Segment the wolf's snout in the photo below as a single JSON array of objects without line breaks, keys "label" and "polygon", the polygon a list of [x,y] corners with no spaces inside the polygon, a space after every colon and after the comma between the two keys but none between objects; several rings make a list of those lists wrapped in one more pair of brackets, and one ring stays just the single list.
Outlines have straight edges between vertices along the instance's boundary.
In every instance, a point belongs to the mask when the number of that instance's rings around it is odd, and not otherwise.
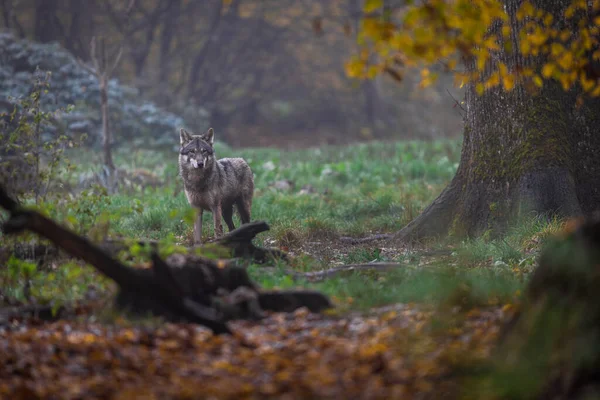
[{"label": "wolf's snout", "polygon": [[194,159],[191,159],[190,161],[193,167],[196,168],[203,168],[204,166],[204,162],[202,161],[198,161]]}]

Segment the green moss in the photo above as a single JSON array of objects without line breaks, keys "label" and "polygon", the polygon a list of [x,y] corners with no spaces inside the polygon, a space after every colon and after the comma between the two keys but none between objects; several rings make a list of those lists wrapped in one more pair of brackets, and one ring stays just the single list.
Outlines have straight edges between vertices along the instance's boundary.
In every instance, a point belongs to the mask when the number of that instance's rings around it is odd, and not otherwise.
[{"label": "green moss", "polygon": [[[478,143],[473,143],[473,171],[476,179],[493,179],[501,181],[514,181],[525,173],[541,166],[566,166],[570,169],[571,152],[567,142],[568,122],[564,104],[559,93],[554,93],[554,88],[550,88],[537,95],[526,99],[523,107],[513,111],[512,116],[502,115],[502,111],[494,112],[492,116],[486,116],[490,122],[485,128],[485,146]],[[515,93],[504,93],[500,104],[519,104]],[[471,129],[465,128],[465,135],[471,135]],[[491,98],[485,101],[490,102]]]},{"label": "green moss", "polygon": [[448,231],[448,236],[456,238],[461,237],[465,237],[467,233],[467,230],[463,220],[460,214],[461,213],[455,213],[453,220]]}]

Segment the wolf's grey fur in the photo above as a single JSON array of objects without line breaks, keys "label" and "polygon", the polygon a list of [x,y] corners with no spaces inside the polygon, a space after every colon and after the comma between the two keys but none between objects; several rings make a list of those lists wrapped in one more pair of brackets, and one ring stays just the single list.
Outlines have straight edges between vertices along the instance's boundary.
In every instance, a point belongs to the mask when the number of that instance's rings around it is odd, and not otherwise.
[{"label": "wolf's grey fur", "polygon": [[183,179],[185,193],[189,203],[193,207],[198,209],[198,215],[194,225],[194,242],[197,244],[201,243],[203,210],[211,211],[213,215],[215,237],[223,236],[223,230],[221,220],[222,216],[230,231],[236,228],[233,223],[233,205],[237,207],[242,224],[250,223],[250,215],[254,185],[252,170],[243,158],[224,158],[217,161],[214,150],[214,132],[211,127],[203,135],[193,135],[181,127],[180,137],[179,171]]}]

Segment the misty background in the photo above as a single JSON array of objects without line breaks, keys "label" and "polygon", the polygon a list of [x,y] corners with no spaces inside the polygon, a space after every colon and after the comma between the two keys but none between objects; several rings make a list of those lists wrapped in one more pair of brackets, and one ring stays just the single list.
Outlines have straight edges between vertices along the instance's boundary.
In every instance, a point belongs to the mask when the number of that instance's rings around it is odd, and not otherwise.
[{"label": "misty background", "polygon": [[453,85],[451,76],[442,74],[434,87],[420,89],[418,71],[408,72],[400,83],[385,75],[368,81],[356,81],[345,76],[344,64],[358,49],[356,38],[363,0],[135,0],[0,0],[0,75],[1,111],[10,112],[12,96],[27,95],[36,67],[52,73],[48,101],[52,106],[73,104],[75,112],[55,124],[56,129],[67,133],[86,132],[93,138],[100,136],[97,83],[75,60],[90,61],[90,39],[95,36],[104,39],[109,60],[121,46],[124,54],[110,81],[109,98],[115,141],[178,140],[177,127],[182,124],[194,131],[203,131],[210,126],[215,128],[217,139],[233,146],[296,148],[378,139],[383,140],[418,138],[459,137],[463,120],[455,101],[463,97]]}]

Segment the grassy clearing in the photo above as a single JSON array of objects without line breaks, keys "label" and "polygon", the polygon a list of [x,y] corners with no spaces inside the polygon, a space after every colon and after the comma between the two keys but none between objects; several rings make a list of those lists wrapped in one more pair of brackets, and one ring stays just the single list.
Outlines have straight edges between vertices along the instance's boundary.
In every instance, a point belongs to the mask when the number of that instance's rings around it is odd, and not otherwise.
[{"label": "grassy clearing", "polygon": [[[289,152],[272,149],[245,149],[237,152],[223,145],[216,145],[218,157],[242,156],[248,161],[255,175],[256,191],[252,212],[253,219],[267,220],[273,228],[266,238],[284,237],[286,230],[300,229],[302,234],[315,237],[330,234],[359,235],[371,231],[390,231],[409,221],[430,201],[434,198],[454,174],[460,150],[460,142],[444,140],[430,143],[420,142],[376,143]],[[148,188],[145,192],[113,196],[104,210],[112,215],[137,200],[143,208],[141,216],[132,212],[111,224],[111,231],[127,236],[158,238],[167,231],[180,236],[187,228],[169,220],[175,211],[180,217],[189,207],[181,189],[180,179],[177,174],[177,155],[176,151],[160,152],[145,150],[126,150],[116,151],[115,162],[119,167],[132,171],[143,169],[152,172],[165,182],[160,189]],[[100,163],[99,154],[92,152],[84,152],[70,157],[84,170],[91,170]],[[294,184],[290,190],[276,189],[272,184],[287,179]],[[205,225],[204,235],[212,234],[211,223]]]},{"label": "grassy clearing", "polygon": [[[480,305],[511,301],[518,295],[531,271],[541,242],[547,235],[561,228],[558,221],[531,220],[520,225],[501,240],[478,240],[436,245],[451,250],[442,256],[427,256],[417,252],[386,251],[377,244],[343,248],[336,239],[341,235],[361,236],[376,232],[390,232],[406,224],[437,196],[455,173],[460,153],[460,141],[441,140],[432,142],[375,143],[297,151],[282,151],[274,149],[246,149],[238,151],[217,144],[218,157],[241,156],[247,159],[255,175],[256,189],[252,212],[254,220],[267,220],[272,229],[258,238],[259,244],[281,247],[294,253],[293,270],[304,271],[326,268],[334,264],[365,263],[376,261],[398,261],[406,266],[385,274],[357,273],[316,284],[293,281],[282,266],[267,271],[258,266],[250,266],[250,273],[266,288],[301,286],[317,288],[337,299],[342,308],[366,309],[394,302],[418,302],[431,304]],[[175,148],[167,151],[116,149],[115,164],[129,172],[154,176],[162,182],[157,188],[133,189],[110,197],[88,190],[73,196],[66,196],[45,205],[48,213],[82,233],[98,239],[104,235],[165,240],[188,244],[191,239],[193,212],[187,204],[177,170],[177,153]],[[45,302],[57,298],[50,291],[57,289],[65,298],[80,299],[90,285],[89,273],[75,274],[72,268],[38,271],[35,266],[22,267],[29,271],[24,279],[17,267],[0,272],[0,283],[14,298],[23,299],[28,296],[17,289],[26,279],[31,287],[28,295]],[[98,169],[100,153],[83,150],[69,156],[79,167],[79,175]],[[204,236],[212,236],[212,222],[209,216],[204,227]],[[290,189],[278,189],[274,183],[285,180],[292,182]],[[75,184],[78,178],[75,173],[69,179]]]}]

